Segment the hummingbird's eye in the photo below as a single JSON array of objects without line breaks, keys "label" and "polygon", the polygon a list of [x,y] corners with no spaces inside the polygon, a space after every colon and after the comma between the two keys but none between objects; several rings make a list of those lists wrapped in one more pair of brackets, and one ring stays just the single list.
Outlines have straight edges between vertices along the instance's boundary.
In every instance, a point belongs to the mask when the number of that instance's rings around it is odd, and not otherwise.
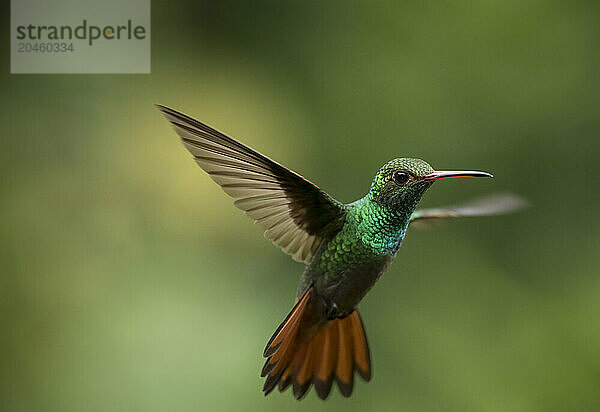
[{"label": "hummingbird's eye", "polygon": [[395,171],[392,176],[395,183],[399,185],[403,185],[409,180],[410,176],[407,172],[399,171]]}]

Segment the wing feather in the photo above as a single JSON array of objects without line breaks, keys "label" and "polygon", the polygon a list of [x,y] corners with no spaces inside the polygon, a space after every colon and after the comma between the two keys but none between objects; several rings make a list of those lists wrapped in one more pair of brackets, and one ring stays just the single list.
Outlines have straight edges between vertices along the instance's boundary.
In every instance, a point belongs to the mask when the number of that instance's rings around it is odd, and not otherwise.
[{"label": "wing feather", "polygon": [[416,210],[411,216],[410,223],[419,226],[428,222],[442,219],[469,216],[480,216],[505,214],[521,210],[527,206],[527,202],[522,198],[513,194],[507,193],[491,195],[476,199],[458,206],[451,206],[439,208],[425,209]]},{"label": "wing feather", "polygon": [[234,205],[243,211],[265,230],[265,236],[295,260],[308,263],[323,241],[331,238],[343,225],[346,213],[345,206],[328,195],[315,185],[301,176],[237,141],[188,116],[169,108],[158,105],[161,111],[172,124],[181,138],[184,145],[194,157],[197,163],[227,194],[236,199]]}]

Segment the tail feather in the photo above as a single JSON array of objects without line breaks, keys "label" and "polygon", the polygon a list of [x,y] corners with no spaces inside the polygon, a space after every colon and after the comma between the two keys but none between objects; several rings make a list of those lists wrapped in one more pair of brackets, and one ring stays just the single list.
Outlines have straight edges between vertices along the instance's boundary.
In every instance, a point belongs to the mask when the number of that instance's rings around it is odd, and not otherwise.
[{"label": "tail feather", "polygon": [[315,371],[313,381],[317,394],[321,399],[325,399],[330,392],[334,377],[333,372],[335,369],[338,353],[338,338],[337,329],[330,327],[326,327],[322,329],[323,338],[322,351],[319,352],[315,365]]},{"label": "tail feather", "polygon": [[353,358],[355,362],[354,368],[365,381],[370,381],[372,371],[371,366],[370,353],[366,336],[362,323],[362,320],[357,310],[352,315],[347,318],[350,318],[353,343]]},{"label": "tail feather", "polygon": [[[280,392],[282,392],[290,385],[291,381],[291,376],[293,369],[293,365],[291,362],[290,364],[286,369],[279,382],[279,386],[278,388]],[[266,392],[265,395],[267,394]]]},{"label": "tail feather", "polygon": [[338,357],[335,372],[337,376],[336,381],[340,392],[346,397],[350,396],[353,389],[353,379],[352,338],[348,335],[349,330],[346,328],[347,318],[345,318],[340,321],[337,321],[339,341],[338,348]]},{"label": "tail feather", "polygon": [[371,364],[367,339],[360,316],[356,310],[344,318],[327,321],[322,317],[311,286],[301,298],[270,339],[263,354],[267,359],[260,376],[267,376],[263,389],[266,396],[277,386],[281,392],[291,385],[296,399],[301,399],[313,383],[319,398],[326,399],[330,392],[334,380],[345,397],[352,395],[354,370],[367,382],[371,377]]},{"label": "tail feather", "polygon": [[[306,293],[296,304],[293,309],[277,329],[267,344],[264,351],[263,356],[268,357],[272,355],[278,349],[280,345],[290,333],[297,333],[297,326],[301,319],[303,313],[308,302],[309,294]],[[288,339],[289,341],[294,339]]]},{"label": "tail feather", "polygon": [[307,391],[310,386],[311,381],[309,379],[312,374],[311,365],[313,349],[312,351],[313,342],[310,341],[305,344],[300,346],[294,358],[294,366],[292,374],[293,379],[292,386],[293,393],[296,399],[300,399]]}]

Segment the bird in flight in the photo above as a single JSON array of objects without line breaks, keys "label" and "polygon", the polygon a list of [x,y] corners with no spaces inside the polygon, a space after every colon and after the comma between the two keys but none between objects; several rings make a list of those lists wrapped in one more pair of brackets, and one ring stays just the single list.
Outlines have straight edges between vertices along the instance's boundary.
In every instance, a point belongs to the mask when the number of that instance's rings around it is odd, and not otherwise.
[{"label": "bird in flight", "polygon": [[294,259],[306,265],[298,286],[295,305],[270,338],[263,353],[266,360],[260,376],[266,377],[263,389],[266,396],[276,387],[282,392],[291,385],[295,399],[301,399],[313,384],[319,398],[326,399],[335,381],[343,396],[348,397],[352,394],[355,371],[366,381],[371,380],[371,359],[366,335],[357,305],[395,258],[409,225],[453,217],[499,214],[519,209],[524,202],[514,195],[496,195],[456,207],[415,210],[423,194],[438,180],[457,177],[493,177],[489,173],[481,171],[436,171],[422,159],[398,158],[385,163],[375,176],[368,193],[362,198],[349,204],[339,202],[303,177],[256,151],[212,128],[186,115],[162,105],[158,105],[200,167],[235,200],[234,204],[265,230],[264,235]]}]

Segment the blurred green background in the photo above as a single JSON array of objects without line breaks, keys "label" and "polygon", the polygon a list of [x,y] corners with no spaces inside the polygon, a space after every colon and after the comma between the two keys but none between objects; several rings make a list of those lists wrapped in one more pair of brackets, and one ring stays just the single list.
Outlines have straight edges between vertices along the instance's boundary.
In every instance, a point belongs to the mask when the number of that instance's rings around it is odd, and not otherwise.
[{"label": "blurred green background", "polygon": [[[0,343],[0,407],[7,411],[71,411],[316,410],[497,411],[600,410],[600,280],[598,156],[600,152],[600,3],[594,1],[506,1],[476,2],[163,2],[152,3],[152,75],[9,75],[8,49],[2,53],[2,137],[0,145],[0,315],[4,331]],[[489,193],[511,191],[529,198],[531,208],[512,216],[464,219],[423,231],[411,229],[395,263],[361,304],[374,362],[372,383],[358,382],[349,401],[335,393],[324,404],[312,392],[300,404],[288,393],[263,397],[259,375],[264,344],[291,306],[302,267],[274,248],[193,161],[153,103],[162,103],[183,111],[239,139],[312,180],[341,201],[350,202],[364,195],[376,170],[387,160],[401,156],[421,157],[437,168],[490,170],[496,179],[440,182],[425,195],[422,206],[438,206]],[[7,4],[2,19],[9,28]]]}]

